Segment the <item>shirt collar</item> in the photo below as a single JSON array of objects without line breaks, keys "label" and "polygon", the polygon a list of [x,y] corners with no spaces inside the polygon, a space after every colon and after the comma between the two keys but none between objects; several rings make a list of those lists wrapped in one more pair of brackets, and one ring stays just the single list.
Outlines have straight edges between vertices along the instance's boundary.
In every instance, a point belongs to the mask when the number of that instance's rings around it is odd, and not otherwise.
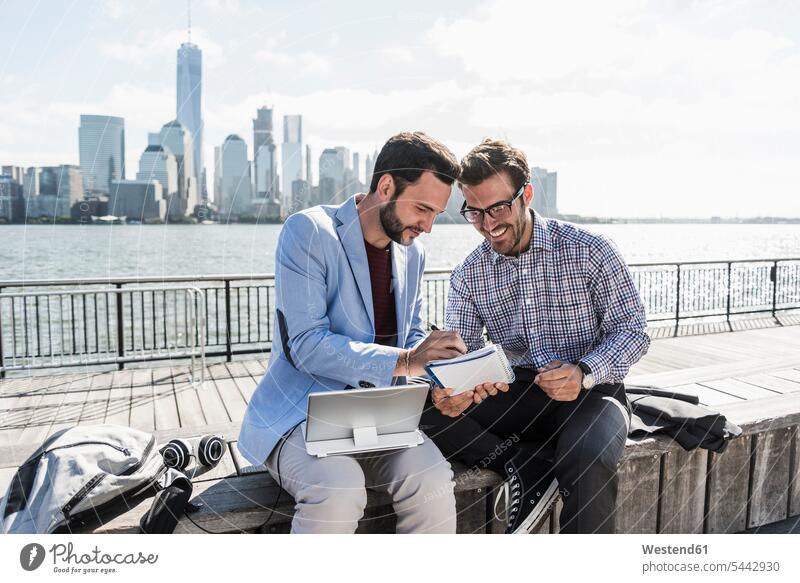
[{"label": "shirt collar", "polygon": [[[527,250],[522,253],[520,257],[527,255],[534,249],[541,249],[545,251],[552,251],[552,243],[551,236],[547,219],[539,214],[532,208],[528,208],[533,217],[533,239]],[[515,261],[517,257],[500,254],[493,249],[488,241],[484,241],[485,246],[494,263],[500,260],[508,260]]]}]

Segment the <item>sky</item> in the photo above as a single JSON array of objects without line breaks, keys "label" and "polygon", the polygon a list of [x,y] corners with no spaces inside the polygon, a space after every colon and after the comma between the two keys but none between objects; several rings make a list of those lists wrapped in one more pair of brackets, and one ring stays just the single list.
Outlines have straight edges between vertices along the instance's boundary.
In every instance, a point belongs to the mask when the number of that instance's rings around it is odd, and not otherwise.
[{"label": "sky", "polygon": [[[259,105],[275,108],[277,142],[282,138],[282,115],[302,113],[305,137],[316,162],[323,148],[342,145],[367,154],[400,130],[422,130],[445,143],[460,157],[486,136],[504,138],[525,151],[530,165],[558,171],[558,203],[561,213],[619,217],[800,216],[798,173],[800,162],[800,3],[787,0],[725,0],[570,2],[500,0],[384,3],[380,2],[258,2],[246,0],[193,0],[191,38],[203,51],[204,156],[210,183],[214,148],[233,132],[245,138],[252,158],[252,120]],[[125,117],[127,178],[133,178],[148,134],[175,117],[176,50],[188,38],[185,0],[154,1],[0,0],[0,163],[27,166],[78,163],[78,124],[82,112]]]}]

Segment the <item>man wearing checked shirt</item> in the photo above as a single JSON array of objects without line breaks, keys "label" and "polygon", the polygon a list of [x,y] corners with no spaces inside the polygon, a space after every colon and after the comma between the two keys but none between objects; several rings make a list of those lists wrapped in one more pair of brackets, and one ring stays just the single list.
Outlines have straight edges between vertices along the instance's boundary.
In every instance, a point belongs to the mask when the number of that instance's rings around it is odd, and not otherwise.
[{"label": "man wearing checked shirt", "polygon": [[461,213],[486,239],[452,273],[446,317],[447,328],[460,334],[470,352],[484,346],[484,328],[490,342],[501,345],[515,370],[516,381],[510,385],[498,384],[490,391],[469,391],[452,396],[452,389],[434,389],[431,394],[433,405],[425,413],[421,426],[446,456],[474,467],[489,467],[506,477],[495,505],[505,493],[507,532],[529,532],[561,490],[563,504],[559,530],[566,533],[613,533],[617,490],[616,467],[624,448],[630,421],[630,407],[622,382],[629,369],[649,349],[645,312],[625,262],[610,240],[568,223],[544,218],[529,207],[535,193],[524,153],[503,141],[485,140],[464,157],[459,181],[465,200]]}]

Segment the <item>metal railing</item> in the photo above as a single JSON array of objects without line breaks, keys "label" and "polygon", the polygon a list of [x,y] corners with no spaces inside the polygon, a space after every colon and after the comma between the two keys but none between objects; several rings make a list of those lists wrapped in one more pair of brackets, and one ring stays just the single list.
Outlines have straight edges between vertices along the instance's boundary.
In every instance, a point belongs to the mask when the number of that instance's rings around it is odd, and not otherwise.
[{"label": "metal railing", "polygon": [[[54,350],[47,342],[55,319],[43,317],[48,312],[43,299],[24,301],[8,299],[28,292],[39,298],[47,297],[44,291],[58,289],[61,297],[67,297],[70,310],[60,321],[66,328],[66,337],[60,336],[59,356],[70,356],[54,366],[86,363],[84,355],[113,354],[102,360],[122,368],[126,362],[189,357],[178,350],[189,338],[175,335],[172,348],[165,332],[180,326],[180,310],[175,308],[167,290],[193,289],[201,316],[195,338],[204,351],[203,357],[225,357],[229,362],[233,356],[269,352],[273,341],[275,295],[273,274],[250,275],[117,278],[72,280],[0,281],[0,378],[22,358],[29,364]],[[765,313],[774,317],[781,311],[800,309],[800,259],[757,260],[632,264],[630,270],[651,322],[680,322],[697,318],[719,316],[728,322],[737,315]],[[422,315],[426,322],[443,326],[450,270],[428,270],[424,277]],[[102,300],[103,294],[116,294],[113,302]],[[157,288],[141,289],[146,284],[161,285]]]},{"label": "metal railing", "polygon": [[[7,371],[87,365],[117,364],[121,369],[125,363],[177,358],[191,358],[191,385],[201,387],[205,378],[205,311],[204,292],[195,287],[157,286],[123,288],[118,285],[114,288],[88,288],[10,292],[0,293],[0,375]],[[199,356],[199,374],[196,360]]]}]

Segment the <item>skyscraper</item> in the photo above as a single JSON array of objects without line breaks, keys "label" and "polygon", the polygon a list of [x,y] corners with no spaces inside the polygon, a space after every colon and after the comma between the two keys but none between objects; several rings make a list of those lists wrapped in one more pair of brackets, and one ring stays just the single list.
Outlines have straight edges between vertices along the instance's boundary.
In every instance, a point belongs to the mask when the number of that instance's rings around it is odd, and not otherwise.
[{"label": "skyscraper", "polygon": [[220,212],[226,215],[231,214],[235,215],[246,214],[250,212],[252,199],[251,190],[250,165],[247,155],[247,146],[243,139],[237,135],[231,134],[225,140],[221,149],[221,198],[219,202]]},{"label": "skyscraper", "polygon": [[159,181],[162,187],[162,195],[172,204],[177,204],[171,200],[179,194],[178,182],[178,166],[175,157],[169,149],[159,145],[148,145],[139,159],[139,168],[135,180],[149,182],[155,180]]},{"label": "skyscraper", "polygon": [[352,155],[352,179],[357,182],[360,182],[360,156],[358,152],[354,152]]},{"label": "skyscraper", "polygon": [[302,115],[285,115],[284,120],[284,137],[282,145],[282,169],[281,184],[282,196],[281,205],[283,209],[291,209],[292,183],[296,180],[303,180],[302,145]]},{"label": "skyscraper", "polygon": [[313,177],[312,168],[312,155],[310,145],[306,145],[305,153],[306,157],[306,173],[305,178],[308,185],[309,189],[313,187],[313,182],[312,175]]},{"label": "skyscraper", "polygon": [[28,199],[28,216],[43,216],[50,219],[71,217],[71,206],[83,199],[83,179],[79,167],[71,165],[63,165],[52,167],[41,167],[39,175],[39,195]]},{"label": "skyscraper", "polygon": [[324,204],[333,204],[343,201],[348,194],[345,190],[349,167],[349,151],[343,147],[327,148],[321,153],[319,164],[319,203]]},{"label": "skyscraper", "polygon": [[273,109],[265,107],[257,109],[257,117],[253,121],[254,143],[254,194],[255,198],[273,198],[278,190],[277,179],[277,169],[276,148],[273,137]]},{"label": "skyscraper", "polygon": [[365,178],[366,190],[369,192],[373,174],[375,161],[376,161],[378,154],[377,149],[372,156],[368,155],[366,156],[365,167]]},{"label": "skyscraper", "polygon": [[177,82],[176,119],[191,132],[193,143],[193,182],[198,184],[197,193],[203,192],[203,186],[200,182],[204,175],[203,154],[203,123],[201,106],[202,86],[202,52],[196,45],[190,42],[182,43],[177,53]]},{"label": "skyscraper", "polygon": [[[174,156],[177,165],[178,195],[181,204],[177,206],[170,205],[167,212],[174,217],[178,212],[182,215],[193,212],[195,205],[199,204],[199,190],[194,167],[193,149],[193,137],[190,131],[176,119],[163,125],[158,136],[157,143]],[[162,184],[165,194],[170,187]]]},{"label": "skyscraper", "polygon": [[111,181],[125,179],[125,148],[124,119],[119,117],[96,115],[81,115],[79,131],[79,156],[81,172],[83,176],[85,190],[87,194],[95,196],[101,194],[108,195]]},{"label": "skyscraper", "polygon": [[558,214],[557,199],[557,172],[549,172],[545,168],[533,167],[531,170],[531,180],[534,190],[534,194],[533,207],[537,212],[546,217],[556,217]]}]

